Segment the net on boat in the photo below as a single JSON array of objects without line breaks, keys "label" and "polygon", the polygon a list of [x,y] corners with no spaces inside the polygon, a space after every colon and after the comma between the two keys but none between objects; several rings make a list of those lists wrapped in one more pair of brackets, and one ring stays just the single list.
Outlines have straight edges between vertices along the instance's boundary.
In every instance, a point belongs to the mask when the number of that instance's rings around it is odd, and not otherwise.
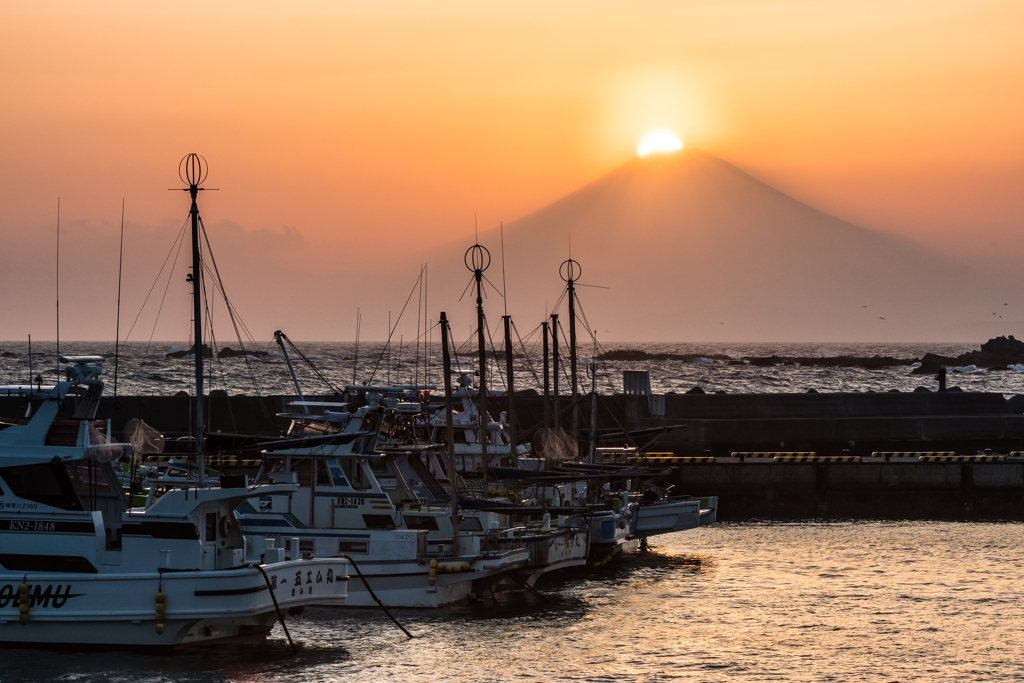
[{"label": "net on boat", "polygon": [[102,463],[112,462],[118,459],[122,450],[112,443],[105,431],[100,429],[101,421],[90,421],[88,425],[88,432],[89,446],[85,454],[84,461]]},{"label": "net on boat", "polygon": [[579,454],[578,445],[563,429],[550,429],[540,428],[535,433],[532,440],[533,447],[540,451],[544,457],[550,461],[562,461],[577,458]]},{"label": "net on boat", "polygon": [[132,445],[134,455],[140,459],[142,455],[163,453],[165,447],[165,440],[163,435],[140,419],[136,418],[129,421],[124,427],[124,439]]}]

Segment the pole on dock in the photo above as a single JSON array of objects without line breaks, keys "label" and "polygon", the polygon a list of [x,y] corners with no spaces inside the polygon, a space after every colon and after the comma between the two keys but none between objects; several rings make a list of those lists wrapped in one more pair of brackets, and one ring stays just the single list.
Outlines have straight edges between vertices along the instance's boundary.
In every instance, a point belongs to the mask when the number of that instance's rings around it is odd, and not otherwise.
[{"label": "pole on dock", "polygon": [[553,385],[553,394],[552,398],[553,406],[553,420],[554,428],[556,432],[561,430],[559,391],[559,383],[560,365],[558,341],[558,314],[551,314],[552,367]]},{"label": "pole on dock", "polygon": [[485,338],[485,323],[482,303],[483,289],[482,284],[484,271],[489,267],[491,259],[489,252],[485,247],[477,244],[468,249],[464,256],[464,262],[466,266],[473,274],[476,286],[479,377],[478,402],[479,423],[479,434],[478,441],[481,447],[483,474],[483,489],[486,494],[488,479],[488,460],[487,447],[488,441],[486,401],[487,394],[486,375],[487,364]]},{"label": "pole on dock", "polygon": [[445,312],[440,312],[440,319],[442,343],[443,366],[445,389],[446,435],[447,446],[446,451],[448,472],[450,481],[451,503],[451,520],[454,534],[453,543],[453,555],[457,555],[459,542],[458,497],[457,475],[455,461],[454,429],[453,420],[453,393],[451,377],[451,360],[449,348],[450,327]]},{"label": "pole on dock", "polygon": [[509,432],[510,456],[514,463],[517,456],[517,439],[515,414],[514,381],[513,354],[511,339],[511,318],[508,314],[503,316],[504,324],[506,367],[508,404],[507,413]]}]

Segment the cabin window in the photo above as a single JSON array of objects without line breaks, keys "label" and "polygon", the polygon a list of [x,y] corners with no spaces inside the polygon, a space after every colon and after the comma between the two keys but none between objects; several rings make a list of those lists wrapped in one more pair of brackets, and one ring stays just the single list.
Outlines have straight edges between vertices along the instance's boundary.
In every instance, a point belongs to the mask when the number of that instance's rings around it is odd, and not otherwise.
[{"label": "cabin window", "polygon": [[460,531],[483,531],[481,520],[476,517],[471,517],[460,520],[459,527]]},{"label": "cabin window", "polygon": [[4,480],[14,496],[30,501],[70,511],[82,511],[83,507],[75,491],[66,469],[62,463],[44,463],[0,468],[0,477]]},{"label": "cabin window", "polygon": [[205,535],[204,539],[207,543],[216,541],[217,527],[217,520],[218,516],[216,512],[208,512],[205,517]]},{"label": "cabin window", "polygon": [[83,463],[68,463],[66,467],[71,482],[76,491],[90,495],[94,491],[98,493],[110,493],[111,487],[102,465]]},{"label": "cabin window", "polygon": [[[294,464],[292,469],[296,474],[298,483],[302,486],[307,487],[311,487],[310,471],[311,473],[310,460],[306,459]],[[326,461],[321,459],[316,461],[317,481],[317,486],[330,486],[330,479],[328,478]]]},{"label": "cabin window", "polygon": [[310,539],[300,538],[299,541],[299,549],[300,553],[311,553],[315,552],[316,548],[316,543],[315,539]]},{"label": "cabin window", "polygon": [[386,530],[391,530],[396,528],[393,518],[389,515],[375,514],[363,514],[362,516],[367,529]]},{"label": "cabin window", "polygon": [[368,541],[355,541],[339,540],[339,553],[360,554],[368,554]]},{"label": "cabin window", "polygon": [[412,529],[433,531],[439,529],[436,518],[429,516],[405,516],[405,521],[408,528]]},{"label": "cabin window", "polygon": [[350,486],[356,490],[365,490],[371,488],[369,481],[369,477],[363,472],[364,463],[354,459],[346,459],[341,462]]}]

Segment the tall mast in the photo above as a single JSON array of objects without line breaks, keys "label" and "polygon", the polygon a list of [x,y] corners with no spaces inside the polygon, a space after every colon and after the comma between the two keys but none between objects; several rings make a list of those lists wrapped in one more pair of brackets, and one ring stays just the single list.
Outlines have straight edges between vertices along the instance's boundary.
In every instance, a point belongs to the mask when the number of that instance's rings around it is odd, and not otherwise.
[{"label": "tall mast", "polygon": [[448,342],[450,330],[445,311],[440,313],[440,318],[442,341],[444,379],[445,385],[445,400],[447,447],[446,451],[448,472],[450,481],[451,505],[451,520],[454,534],[453,541],[453,555],[458,555],[459,536],[457,476],[455,462],[454,430],[453,419],[453,395],[451,377],[451,362]]},{"label": "tall mast", "polygon": [[553,408],[554,428],[556,432],[561,430],[559,391],[559,384],[560,364],[558,342],[558,314],[551,314],[552,365],[553,387]]},{"label": "tall mast", "polygon": [[198,486],[205,487],[205,476],[203,390],[203,361],[202,290],[202,266],[200,250],[199,221],[199,212],[197,204],[197,194],[205,188],[199,187],[207,177],[208,168],[205,158],[193,153],[183,158],[179,165],[179,178],[190,186],[185,190],[190,193],[191,199],[192,267],[191,280],[193,287],[194,345],[196,401],[195,419],[196,451],[199,471],[198,476]]},{"label": "tall mast", "polygon": [[560,275],[567,284],[568,294],[569,330],[570,376],[572,400],[572,427],[574,439],[578,441],[579,435],[578,412],[578,386],[577,363],[576,319],[575,310],[575,293],[574,284],[581,274],[581,268],[577,261],[570,258],[563,262],[560,268]]},{"label": "tall mast", "polygon": [[549,323],[545,320],[542,324],[543,343],[542,347],[543,359],[543,391],[544,429],[550,429],[551,411],[550,377],[549,372]]},{"label": "tall mast", "polygon": [[487,393],[486,376],[486,367],[485,324],[482,304],[483,288],[482,290],[483,273],[490,265],[491,258],[488,250],[483,246],[476,244],[465,252],[464,261],[467,268],[473,273],[476,286],[476,292],[479,363],[479,388],[478,392],[479,434],[478,441],[481,446],[483,469],[483,489],[486,494],[488,479],[488,467],[487,446],[488,442],[486,400]]},{"label": "tall mast", "polygon": [[507,387],[510,455],[514,463],[517,456],[517,441],[515,411],[513,354],[511,340],[511,318],[508,314],[503,317],[504,323]]}]

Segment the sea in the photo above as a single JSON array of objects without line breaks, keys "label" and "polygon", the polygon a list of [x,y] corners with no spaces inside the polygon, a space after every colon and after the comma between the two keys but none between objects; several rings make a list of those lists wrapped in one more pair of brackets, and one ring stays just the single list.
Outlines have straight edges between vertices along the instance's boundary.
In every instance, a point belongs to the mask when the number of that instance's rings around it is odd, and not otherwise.
[{"label": "sea", "polygon": [[[603,566],[566,570],[542,578],[537,587],[543,598],[521,592],[433,610],[392,611],[415,638],[407,639],[379,610],[312,609],[288,622],[299,648],[294,656],[278,626],[263,646],[199,649],[165,657],[127,653],[5,651],[0,681],[290,682],[369,681],[688,681],[1024,681],[1024,524],[811,520],[730,522],[654,538],[649,551],[617,558]],[[699,358],[693,362],[597,363],[596,384],[601,392],[621,391],[623,369],[650,369],[653,391],[806,392],[935,389],[935,378],[898,367],[875,370],[797,366],[755,367]],[[353,383],[442,383],[437,342],[432,346],[389,348],[375,344],[299,343],[289,357],[307,395]],[[607,344],[606,348],[638,348],[654,353],[742,356],[866,356],[919,357],[929,351],[951,356],[977,348],[977,344],[757,344]],[[189,360],[166,357],[167,353],[189,349],[187,344],[129,344],[118,353],[118,393],[159,395],[191,390]],[[270,356],[209,362],[211,388],[242,394],[293,394],[293,385],[279,348],[269,344],[257,349]],[[964,368],[951,374],[950,386],[1012,395],[1024,392],[1024,375],[1015,370],[981,371]],[[29,381],[27,344],[0,344],[0,383],[19,384]],[[33,344],[33,371],[49,383],[57,374],[55,347]],[[538,387],[539,362],[517,358],[516,387]],[[61,354],[114,354],[113,344],[62,343]],[[103,363],[109,394],[113,380],[113,357]],[[472,369],[469,349],[460,349],[460,368]],[[500,389],[496,364],[489,370]]]},{"label": "sea", "polygon": [[[595,387],[599,393],[622,393],[624,370],[649,370],[653,392],[682,393],[698,388],[709,393],[865,392],[912,391],[919,387],[935,391],[937,383],[932,375],[913,374],[910,366],[896,366],[879,369],[793,365],[760,366],[731,364],[716,357],[741,358],[779,356],[810,358],[844,356],[914,359],[929,352],[954,357],[980,347],[978,343],[609,343],[581,354],[578,371],[584,391]],[[304,395],[332,394],[350,384],[430,384],[443,388],[442,361],[439,340],[434,339],[426,344],[339,343],[297,342],[294,349],[286,347]],[[115,365],[113,342],[65,342],[60,347],[61,355],[103,355],[107,396],[116,389],[119,395],[170,395],[183,391],[192,393],[193,372],[191,357],[174,358],[192,349],[190,344],[179,342],[130,342],[119,348]],[[205,390],[224,391],[231,395],[295,395],[295,389],[282,350],[273,341],[241,347],[237,342],[218,345],[214,350],[219,355],[225,347],[249,356],[209,359],[206,364]],[[985,370],[970,366],[951,368],[949,386],[968,391],[1003,393],[1008,396],[1024,392],[1024,364],[1001,370]],[[518,390],[542,390],[543,365],[538,344],[515,344],[514,386]],[[28,342],[0,342],[0,384],[24,384],[30,381]],[[601,351],[621,348],[636,349],[654,353],[698,356],[692,361],[591,362]],[[33,344],[31,373],[49,384],[62,372],[54,342]],[[452,359],[454,369],[469,372],[477,369],[473,346],[463,342]],[[505,363],[490,361],[487,372],[489,387],[499,390],[505,389]],[[563,391],[569,386],[568,363],[564,361],[559,381]]]}]

